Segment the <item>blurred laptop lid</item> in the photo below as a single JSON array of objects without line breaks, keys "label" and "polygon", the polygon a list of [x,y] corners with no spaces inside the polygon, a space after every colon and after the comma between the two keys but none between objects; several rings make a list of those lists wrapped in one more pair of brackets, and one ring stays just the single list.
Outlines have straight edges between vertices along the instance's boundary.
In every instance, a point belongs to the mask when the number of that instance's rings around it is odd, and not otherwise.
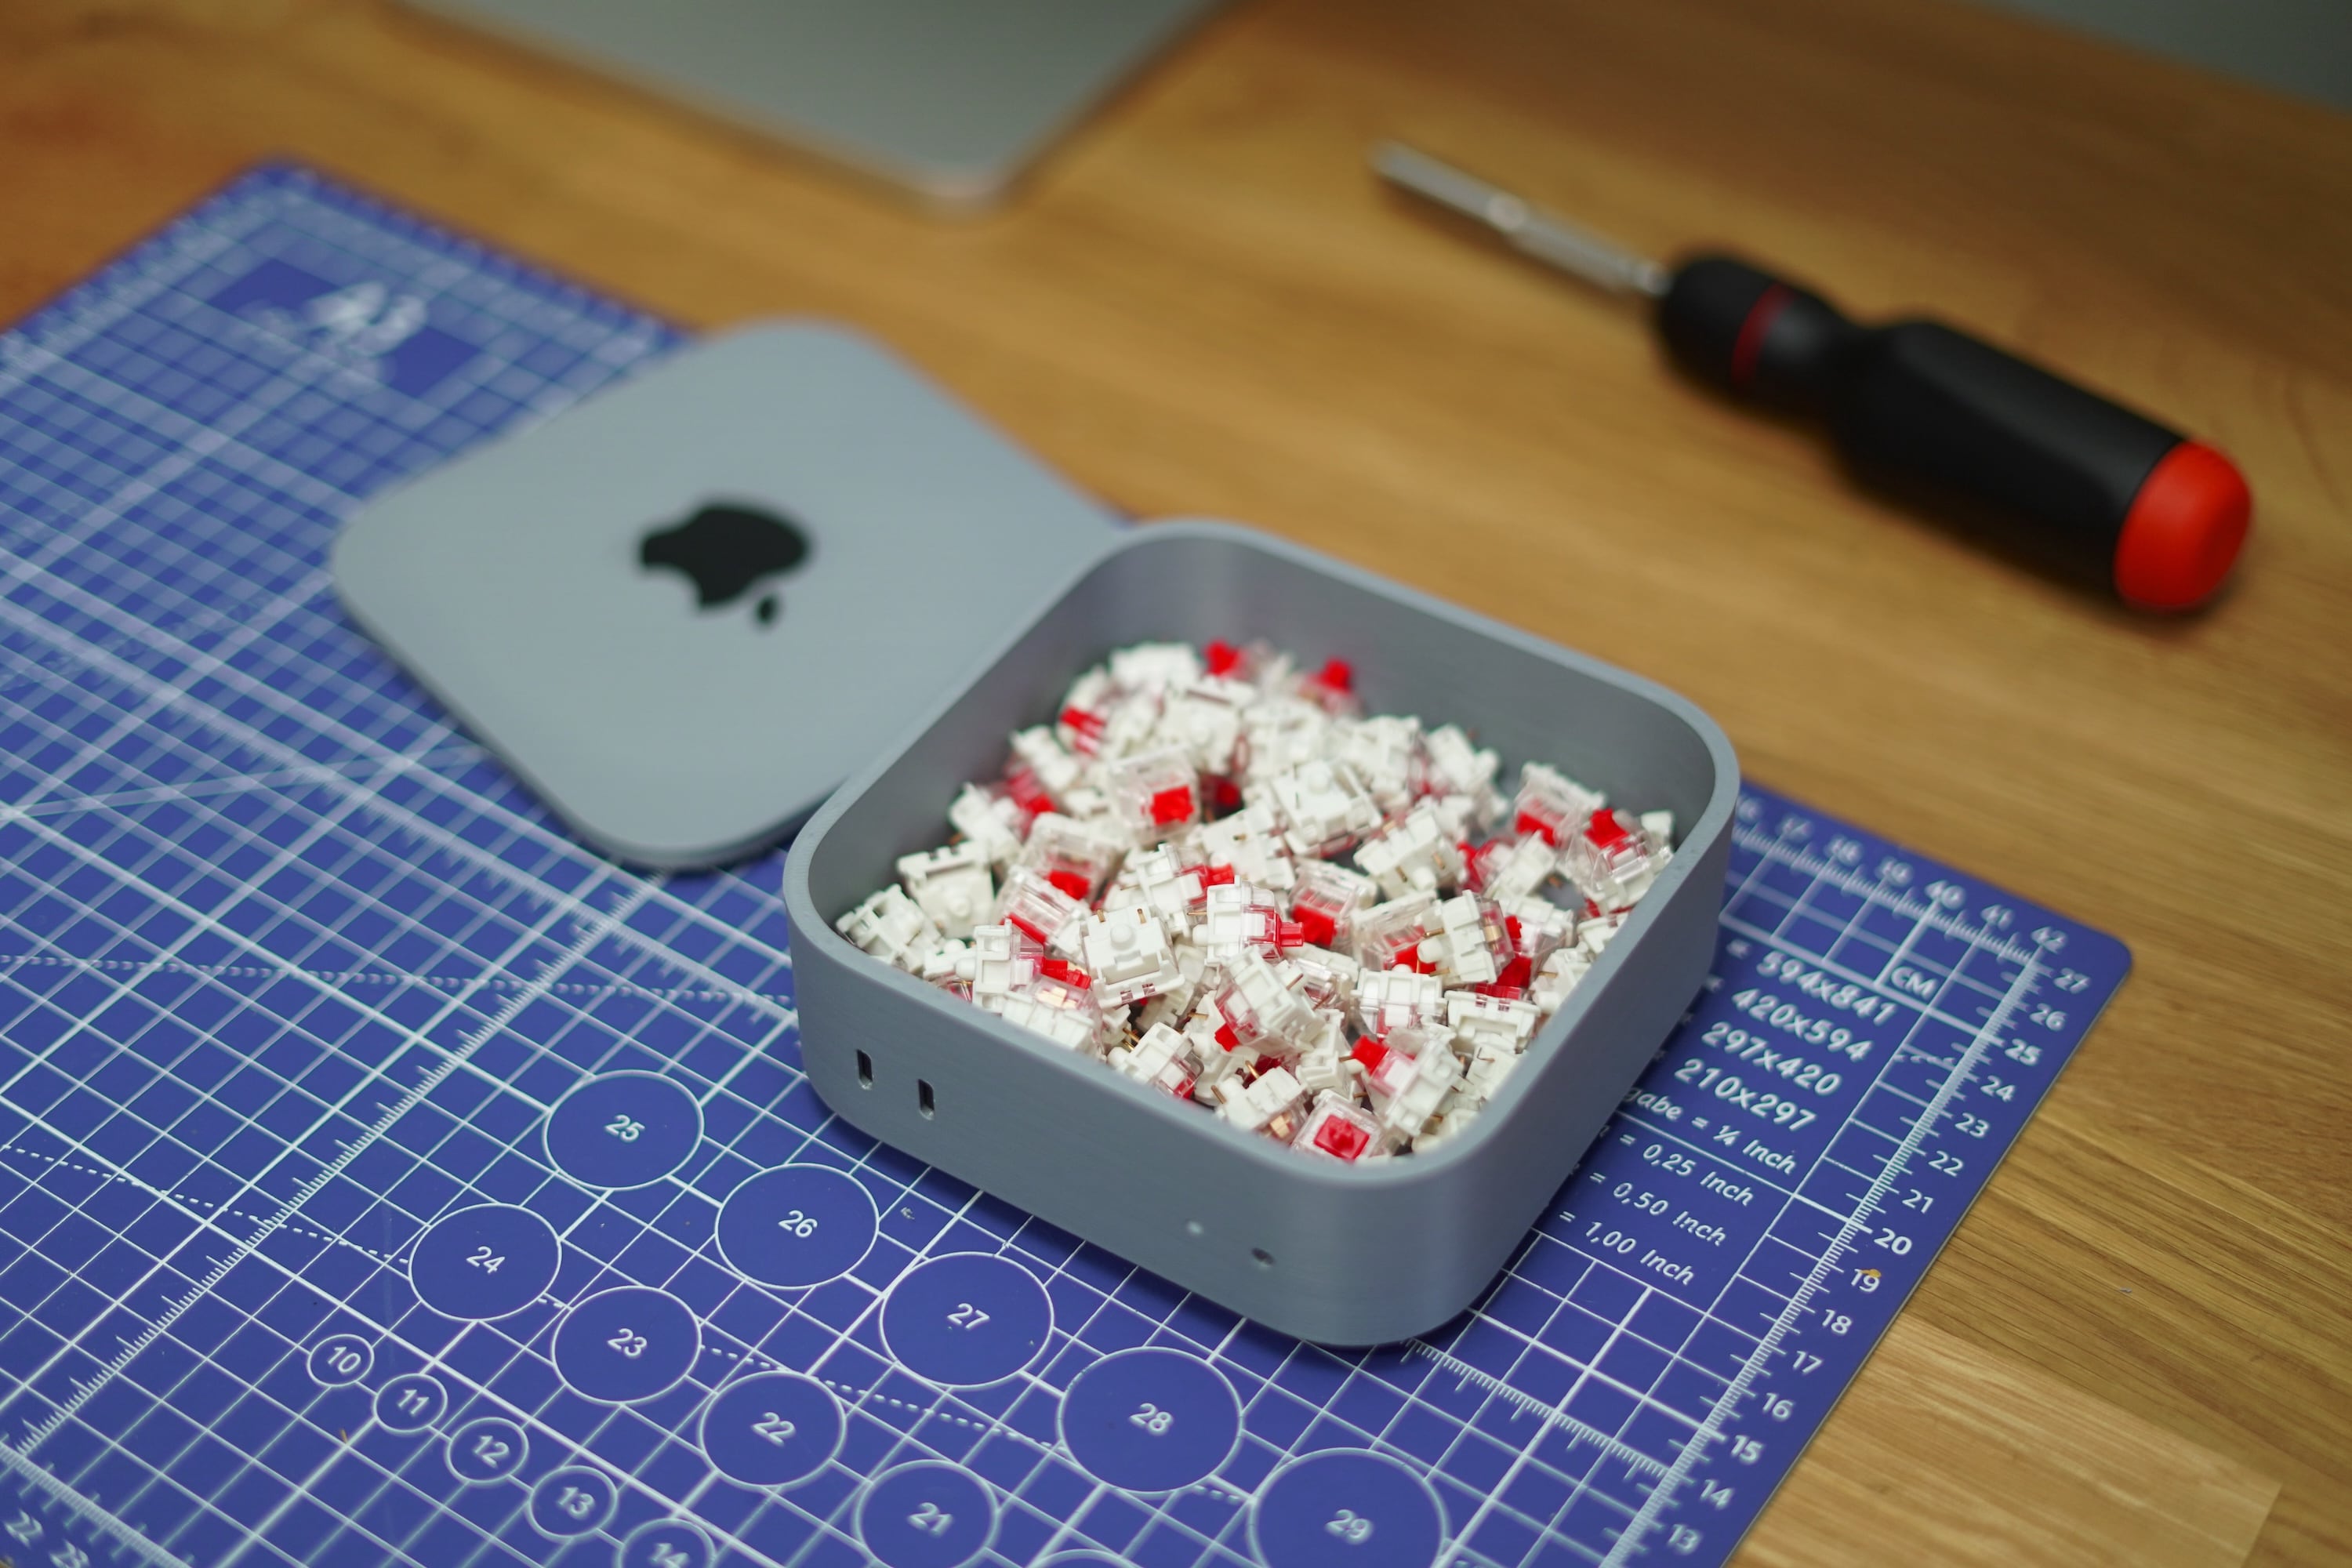
[{"label": "blurred laptop lid", "polygon": [[412,0],[412,4],[551,50],[746,124],[894,184],[939,207],[975,210],[993,204],[1047,147],[1221,0]]}]

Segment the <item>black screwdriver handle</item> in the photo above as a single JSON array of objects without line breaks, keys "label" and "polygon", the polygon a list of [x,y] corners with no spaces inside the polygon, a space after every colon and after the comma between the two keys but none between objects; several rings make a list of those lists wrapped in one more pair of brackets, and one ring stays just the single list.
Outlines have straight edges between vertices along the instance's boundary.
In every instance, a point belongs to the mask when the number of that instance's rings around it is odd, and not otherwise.
[{"label": "black screwdriver handle", "polygon": [[1964,504],[1961,515],[2070,575],[2088,581],[2144,609],[2188,609],[2209,596],[2228,574],[2251,521],[2251,498],[2242,475],[2221,453],[1972,336],[1924,318],[1864,327],[1817,295],[1733,258],[1708,255],[1683,262],[1658,304],[1658,326],[1672,355],[1688,371],[1738,396],[1824,421],[1842,454],[1854,468],[1898,489],[1926,489]]}]

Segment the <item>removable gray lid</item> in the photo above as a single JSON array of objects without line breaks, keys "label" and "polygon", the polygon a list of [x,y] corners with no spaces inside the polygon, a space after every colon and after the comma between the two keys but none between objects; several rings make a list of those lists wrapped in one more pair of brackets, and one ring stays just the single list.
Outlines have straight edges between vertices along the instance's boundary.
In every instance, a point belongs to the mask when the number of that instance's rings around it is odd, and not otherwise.
[{"label": "removable gray lid", "polygon": [[[331,553],[336,585],[351,612],[583,837],[616,858],[665,868],[719,864],[786,834],[1115,541],[1112,516],[870,340],[833,327],[791,322],[742,329],[693,345],[551,420],[453,461],[365,507],[347,523]],[[803,563],[708,606],[684,570],[641,563],[644,538],[715,504],[771,511],[796,521],[810,546]]]}]

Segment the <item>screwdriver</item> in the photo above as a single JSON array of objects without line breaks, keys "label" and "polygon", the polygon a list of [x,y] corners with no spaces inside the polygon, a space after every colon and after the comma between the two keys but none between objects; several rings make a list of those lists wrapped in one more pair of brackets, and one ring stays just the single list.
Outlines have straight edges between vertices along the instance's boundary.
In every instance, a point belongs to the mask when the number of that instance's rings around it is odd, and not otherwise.
[{"label": "screwdriver", "polygon": [[1822,421],[1850,467],[1884,487],[1941,502],[1945,515],[2144,611],[2183,611],[2205,602],[2226,579],[2251,523],[2251,496],[2242,474],[2223,454],[1985,342],[1930,319],[1906,319],[1871,327],[1852,321],[1818,294],[1730,255],[1701,252],[1671,268],[1631,253],[1512,194],[1400,143],[1377,146],[1371,165],[1382,178],[1493,229],[1522,252],[1612,293],[1654,300],[1656,327],[1671,357],[1688,373],[1741,400]]}]

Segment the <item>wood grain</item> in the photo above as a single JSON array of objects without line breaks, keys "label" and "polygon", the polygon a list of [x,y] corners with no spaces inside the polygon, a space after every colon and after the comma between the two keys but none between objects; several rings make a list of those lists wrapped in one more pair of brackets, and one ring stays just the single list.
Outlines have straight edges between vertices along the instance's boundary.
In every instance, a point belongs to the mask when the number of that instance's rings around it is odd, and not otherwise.
[{"label": "wood grain", "polygon": [[[2352,1033],[2345,1023],[2352,917],[2352,120],[2175,67],[1937,0],[1664,0],[1612,7],[1507,0],[1256,0],[1215,21],[1055,158],[1012,211],[945,226],[725,126],[383,3],[17,1],[0,14],[0,317],[20,314],[253,160],[296,155],[692,324],[810,311],[875,330],[1081,482],[1134,510],[1245,519],[1634,668],[1683,689],[1725,722],[1752,774],[2124,935],[2138,969],[1747,1548],[1753,1562],[2340,1563],[2352,1553]],[[2233,592],[2199,618],[2144,621],[2023,574],[1849,486],[1803,431],[1746,417],[1667,374],[1636,321],[1383,196],[1362,172],[1366,143],[1392,133],[1496,175],[1643,247],[1727,241],[1823,284],[1860,312],[1927,305],[2148,408],[2236,455],[2258,496],[2258,530]]]},{"label": "wood grain", "polygon": [[1868,1376],[1856,1386],[1805,1459],[1808,1486],[1789,1488],[1746,1546],[1745,1563],[1798,1567],[1830,1561],[1877,1561],[1897,1542],[1933,1562],[2000,1562],[2021,1568],[2151,1563],[2234,1565],[2245,1561],[2281,1485],[2213,1450],[1906,1314],[1875,1350]]}]

